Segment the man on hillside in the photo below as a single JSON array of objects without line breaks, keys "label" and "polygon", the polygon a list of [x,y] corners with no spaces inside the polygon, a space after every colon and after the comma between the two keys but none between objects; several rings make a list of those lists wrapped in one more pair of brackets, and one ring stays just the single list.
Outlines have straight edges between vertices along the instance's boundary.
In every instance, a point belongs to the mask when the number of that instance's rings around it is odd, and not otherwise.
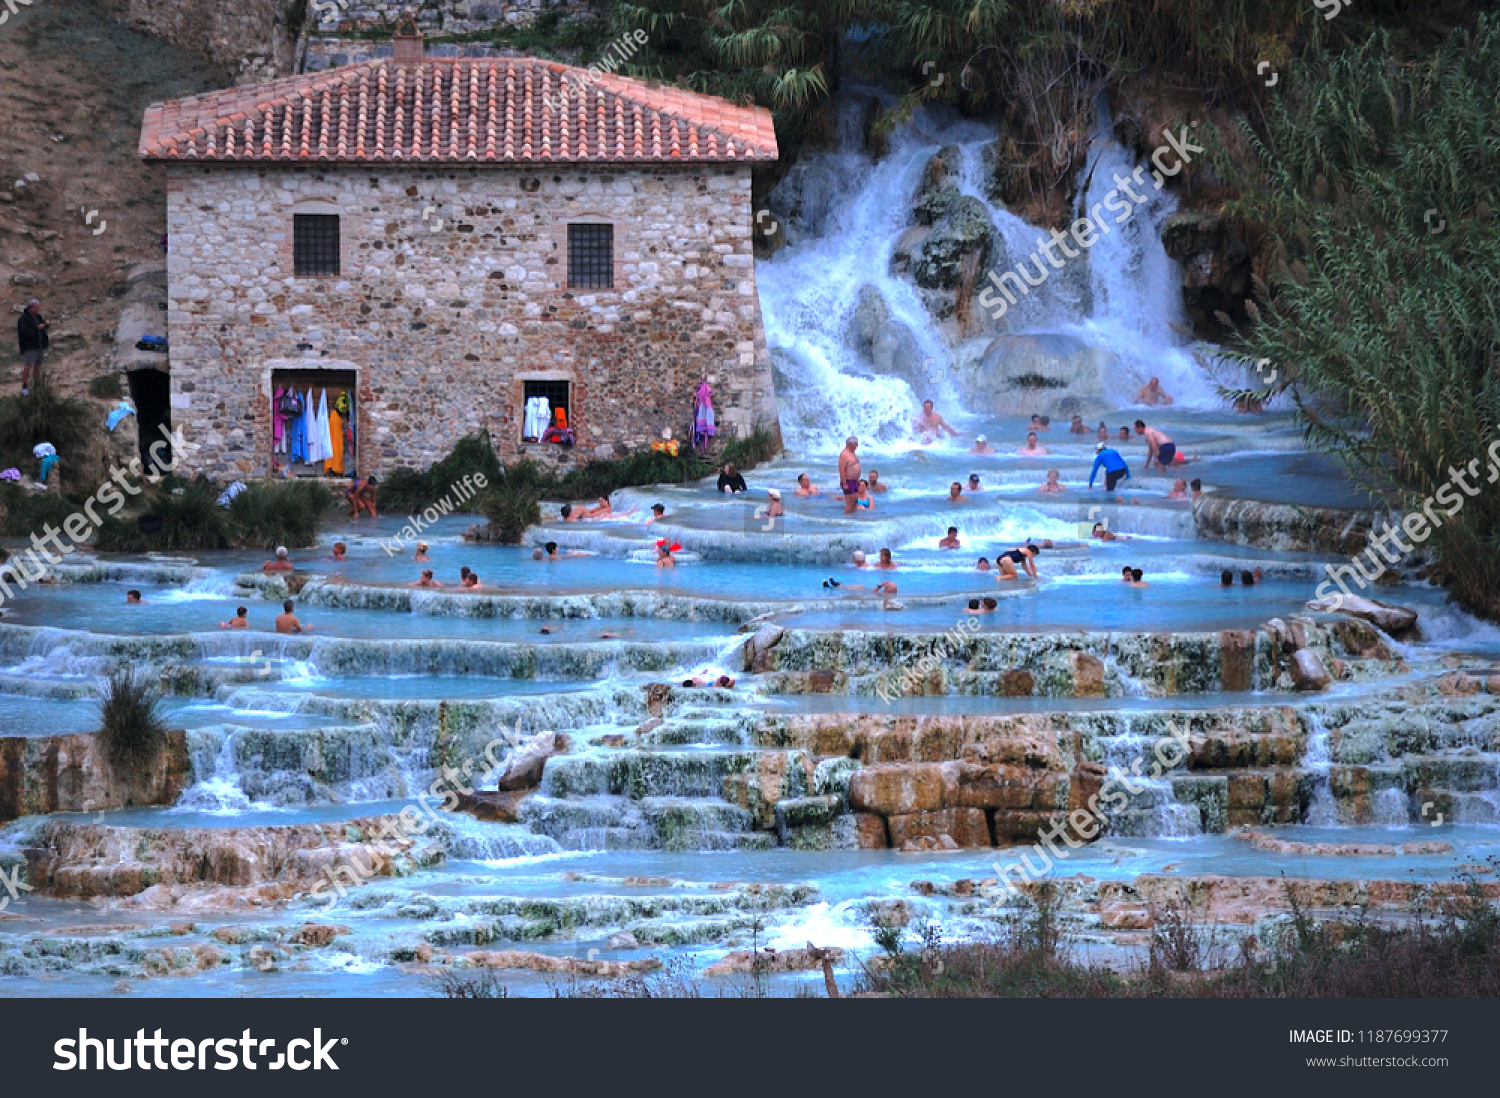
[{"label": "man on hillside", "polygon": [[40,301],[32,298],[18,320],[18,343],[23,362],[22,377],[22,395],[27,397],[34,371],[39,381],[44,353],[49,343],[47,331],[49,324],[39,313]]}]

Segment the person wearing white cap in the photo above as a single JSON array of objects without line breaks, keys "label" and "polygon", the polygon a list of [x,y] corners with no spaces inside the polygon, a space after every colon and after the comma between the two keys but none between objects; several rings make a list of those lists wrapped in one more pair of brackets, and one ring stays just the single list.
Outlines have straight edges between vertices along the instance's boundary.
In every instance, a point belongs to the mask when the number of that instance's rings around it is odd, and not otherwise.
[{"label": "person wearing white cap", "polygon": [[766,509],[764,517],[771,519],[782,516],[784,512],[780,491],[775,488],[769,488],[768,493],[770,501]]},{"label": "person wearing white cap", "polygon": [[988,454],[995,453],[994,449],[988,445],[987,440],[985,435],[981,434],[976,437],[975,443],[971,451],[974,454]]},{"label": "person wearing white cap", "polygon": [[263,571],[270,572],[290,572],[294,570],[294,564],[290,561],[288,551],[285,546],[278,546],[275,551],[275,560],[267,561],[263,566]]}]

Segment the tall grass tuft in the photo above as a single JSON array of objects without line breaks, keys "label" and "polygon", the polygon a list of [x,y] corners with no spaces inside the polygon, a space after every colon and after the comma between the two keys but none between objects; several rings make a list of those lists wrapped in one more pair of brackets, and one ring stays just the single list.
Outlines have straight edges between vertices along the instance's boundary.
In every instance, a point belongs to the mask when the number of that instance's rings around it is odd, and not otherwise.
[{"label": "tall grass tuft", "polygon": [[168,731],[160,710],[163,695],[158,684],[146,677],[123,669],[110,677],[101,703],[99,741],[111,766],[124,775],[153,764],[165,747]]},{"label": "tall grass tuft", "polygon": [[272,549],[280,545],[302,547],[314,544],[327,517],[337,508],[339,501],[330,487],[319,481],[254,482],[232,499],[228,513],[231,539],[237,547]]},{"label": "tall grass tuft", "polygon": [[456,501],[455,510],[469,512],[480,509],[475,496],[458,503],[454,489],[468,477],[471,486],[478,486],[481,475],[486,485],[497,485],[501,478],[500,465],[487,430],[462,438],[447,456],[423,471],[404,467],[395,469],[380,479],[378,498],[381,509],[394,513],[416,514],[446,498]]}]

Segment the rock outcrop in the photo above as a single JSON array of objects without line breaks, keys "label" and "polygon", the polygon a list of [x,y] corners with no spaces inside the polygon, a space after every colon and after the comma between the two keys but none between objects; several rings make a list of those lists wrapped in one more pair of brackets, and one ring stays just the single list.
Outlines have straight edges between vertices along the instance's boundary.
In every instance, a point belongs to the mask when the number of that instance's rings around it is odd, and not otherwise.
[{"label": "rock outcrop", "polygon": [[184,731],[171,731],[163,751],[154,764],[123,775],[108,763],[93,733],[32,737],[0,736],[0,823],[22,816],[64,812],[91,812],[135,806],[172,805],[189,781],[190,763]]}]

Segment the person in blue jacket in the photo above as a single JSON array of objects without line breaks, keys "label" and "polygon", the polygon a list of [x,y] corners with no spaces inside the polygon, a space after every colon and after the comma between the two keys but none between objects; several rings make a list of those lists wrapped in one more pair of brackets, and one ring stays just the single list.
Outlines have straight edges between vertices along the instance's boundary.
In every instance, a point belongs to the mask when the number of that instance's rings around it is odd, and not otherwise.
[{"label": "person in blue jacket", "polygon": [[1101,442],[1096,448],[1096,457],[1091,473],[1088,487],[1092,489],[1096,477],[1101,467],[1105,470],[1105,487],[1107,491],[1114,491],[1117,484],[1121,479],[1130,479],[1130,474],[1127,463],[1119,453]]}]

